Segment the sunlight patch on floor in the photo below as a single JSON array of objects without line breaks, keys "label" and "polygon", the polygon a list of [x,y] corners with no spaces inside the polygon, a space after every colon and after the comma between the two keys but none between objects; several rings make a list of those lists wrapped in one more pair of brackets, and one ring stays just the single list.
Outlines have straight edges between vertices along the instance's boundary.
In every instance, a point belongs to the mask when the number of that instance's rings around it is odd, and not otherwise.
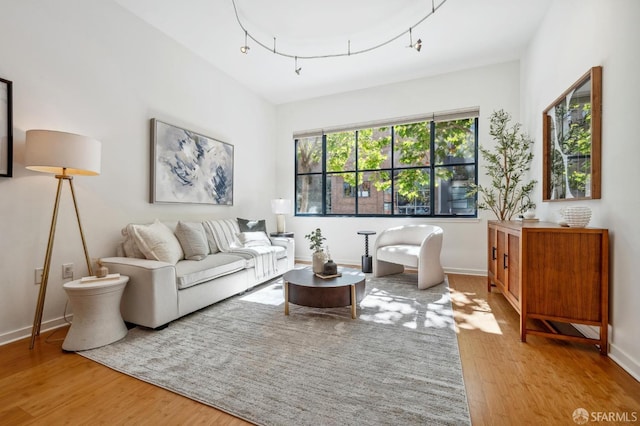
[{"label": "sunlight patch on floor", "polygon": [[481,298],[477,298],[475,293],[465,293],[450,289],[452,304],[458,308],[454,314],[458,328],[464,330],[476,330],[492,334],[503,334],[501,329],[493,314],[487,301]]},{"label": "sunlight patch on floor", "polygon": [[242,297],[241,300],[251,302],[274,306],[278,306],[284,304],[283,285],[282,279],[256,291],[254,291]]},{"label": "sunlight patch on floor", "polygon": [[382,324],[392,324],[401,323],[402,326],[412,329],[425,328],[453,328],[452,311],[448,306],[448,296],[444,295],[438,300],[425,306],[410,298],[401,297],[389,294],[388,292],[377,289],[373,289],[360,304],[361,307],[377,311],[372,314],[363,313],[359,315],[359,319]]}]

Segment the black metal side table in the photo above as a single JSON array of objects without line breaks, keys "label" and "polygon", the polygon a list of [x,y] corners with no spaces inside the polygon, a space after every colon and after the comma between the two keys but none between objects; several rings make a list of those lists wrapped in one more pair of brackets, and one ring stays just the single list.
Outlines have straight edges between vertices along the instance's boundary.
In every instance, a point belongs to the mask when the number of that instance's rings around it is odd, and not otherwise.
[{"label": "black metal side table", "polygon": [[377,233],[374,231],[358,231],[357,234],[365,236],[365,253],[362,257],[362,272],[368,273],[372,273],[372,258],[369,254],[368,243],[368,239],[370,235],[374,235]]}]

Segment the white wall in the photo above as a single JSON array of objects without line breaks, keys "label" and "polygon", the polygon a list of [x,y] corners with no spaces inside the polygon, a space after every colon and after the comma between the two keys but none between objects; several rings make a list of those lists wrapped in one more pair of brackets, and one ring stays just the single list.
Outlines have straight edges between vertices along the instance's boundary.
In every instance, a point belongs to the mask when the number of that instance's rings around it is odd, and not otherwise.
[{"label": "white wall", "polygon": [[[26,170],[23,162],[25,130],[37,128],[59,130],[88,135],[102,141],[102,175],[95,177],[77,177],[74,181],[90,255],[94,257],[113,255],[120,230],[126,223],[178,218],[235,217],[249,214],[272,219],[268,201],[275,196],[274,151],[275,109],[230,78],[146,24],[113,2],[97,0],[59,0],[52,2],[23,0],[2,2],[0,16],[0,76],[14,82],[14,178],[0,178],[0,343],[30,334],[39,286],[34,285],[34,269],[43,264],[56,186],[53,176]],[[149,119],[154,117],[219,139],[235,145],[234,206],[172,205],[148,204],[149,170]],[[66,296],[62,288],[61,263],[74,262],[77,278],[87,273],[69,190],[64,186],[42,330],[58,323],[64,311]]]},{"label": "white wall", "polygon": [[[519,64],[515,61],[428,78],[277,106],[278,125],[277,130],[278,156],[278,194],[294,200],[294,143],[292,139],[293,132],[312,129],[427,113],[451,110],[476,106],[480,108],[479,127],[479,140],[481,145],[489,147],[494,143],[488,133],[488,117],[493,111],[501,108],[511,113],[515,121],[519,119]],[[393,218],[388,219],[341,217],[328,218],[312,217],[288,217],[287,229],[295,233],[297,258],[310,259],[310,251],[304,235],[317,227],[321,227],[334,260],[341,263],[359,264],[364,250],[364,237],[356,234],[358,230],[371,230],[379,232],[386,228],[410,222],[434,223],[444,228],[444,241],[441,259],[446,271],[486,275],[486,218],[493,218],[486,212],[480,212],[480,220]],[[488,181],[480,170],[480,183],[485,185]],[[375,239],[374,235],[370,240],[370,249]]]},{"label": "white wall", "polygon": [[[521,115],[524,123],[536,137],[536,159],[532,172],[542,177],[542,111],[572,84],[593,66],[601,65],[603,69],[602,180],[602,199],[579,202],[594,210],[590,226],[609,228],[610,234],[610,321],[612,326],[610,356],[640,380],[640,323],[638,271],[636,262],[640,259],[640,223],[637,219],[640,203],[636,186],[640,176],[638,165],[640,146],[637,140],[637,123],[640,116],[640,104],[636,98],[640,95],[640,82],[638,75],[640,60],[638,45],[640,38],[640,3],[636,0],[568,0],[553,3],[544,21],[530,45],[521,65]],[[555,220],[560,207],[578,204],[574,202],[541,203],[541,191],[537,191],[538,212],[541,218]]]}]

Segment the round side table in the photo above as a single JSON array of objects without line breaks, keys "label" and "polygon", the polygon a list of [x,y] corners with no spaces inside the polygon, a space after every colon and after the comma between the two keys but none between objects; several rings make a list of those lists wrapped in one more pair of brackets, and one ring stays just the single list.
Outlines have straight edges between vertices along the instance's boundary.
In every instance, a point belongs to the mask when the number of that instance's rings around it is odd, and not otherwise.
[{"label": "round side table", "polygon": [[66,351],[78,351],[90,349],[106,345],[121,339],[126,336],[128,330],[122,318],[120,310],[120,301],[126,285],[129,280],[129,276],[121,276],[117,278],[91,282],[72,281],[64,284],[63,287],[67,293],[74,314],[72,323],[61,348]]}]

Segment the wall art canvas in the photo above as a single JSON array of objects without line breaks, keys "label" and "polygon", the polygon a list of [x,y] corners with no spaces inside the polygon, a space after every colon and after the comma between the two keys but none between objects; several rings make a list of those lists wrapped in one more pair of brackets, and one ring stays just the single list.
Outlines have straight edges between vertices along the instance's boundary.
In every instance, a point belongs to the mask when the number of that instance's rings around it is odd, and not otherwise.
[{"label": "wall art canvas", "polygon": [[151,203],[189,203],[227,205],[233,205],[233,172],[234,150],[233,145],[152,118],[151,123]]},{"label": "wall art canvas", "polygon": [[0,78],[0,177],[12,177],[13,150],[12,127],[12,82],[4,79]]}]

